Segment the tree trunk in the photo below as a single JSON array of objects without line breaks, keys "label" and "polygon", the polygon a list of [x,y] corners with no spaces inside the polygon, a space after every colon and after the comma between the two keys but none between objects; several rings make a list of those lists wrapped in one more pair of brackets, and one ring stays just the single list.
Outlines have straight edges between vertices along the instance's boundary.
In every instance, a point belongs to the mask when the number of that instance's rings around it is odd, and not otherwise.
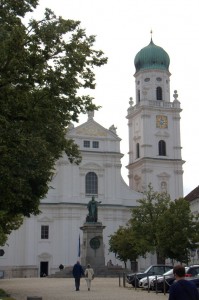
[{"label": "tree trunk", "polygon": [[161,256],[159,252],[157,252],[157,264],[165,264],[165,257]]}]

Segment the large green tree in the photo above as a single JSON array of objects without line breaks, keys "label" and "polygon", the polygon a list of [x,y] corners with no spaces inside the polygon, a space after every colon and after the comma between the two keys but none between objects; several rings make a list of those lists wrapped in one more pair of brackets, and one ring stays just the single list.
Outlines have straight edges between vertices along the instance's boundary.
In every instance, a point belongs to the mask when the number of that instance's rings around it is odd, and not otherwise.
[{"label": "large green tree", "polygon": [[71,121],[78,121],[78,114],[97,109],[88,93],[85,89],[95,89],[95,79],[94,68],[104,65],[107,61],[102,52],[94,49],[95,37],[86,35],[85,30],[80,27],[80,22],[56,17],[50,9],[46,9],[43,20],[36,20],[32,19],[27,22],[27,14],[35,9],[38,4],[38,0],[0,0],[0,140],[0,234],[10,232],[5,229],[5,224],[9,224],[8,228],[15,228],[19,226],[21,217],[39,213],[39,202],[46,195],[53,172],[55,161],[65,152],[71,162],[78,163],[80,159],[78,148],[72,140],[66,139],[67,127]]},{"label": "large green tree", "polygon": [[167,193],[162,193],[154,192],[153,188],[149,186],[145,194],[145,198],[139,200],[139,206],[132,210],[132,216],[129,222],[132,232],[133,237],[135,238],[141,255],[148,252],[153,252],[157,254],[157,263],[163,263],[166,257],[167,258],[188,263],[190,251],[195,248],[196,248],[199,241],[199,230],[198,215],[194,215],[191,213],[189,203],[183,198],[173,201],[172,201]]},{"label": "large green tree", "polygon": [[132,255],[135,259],[139,256],[145,256],[148,252],[156,253],[157,257],[157,263],[164,263],[165,259],[168,258],[178,261],[188,263],[190,258],[190,254],[191,250],[196,249],[199,242],[199,229],[198,214],[191,214],[189,203],[183,198],[173,201],[170,198],[168,194],[155,192],[150,184],[144,197],[138,201],[138,206],[132,209],[132,215],[126,227],[119,228],[117,232],[112,235],[110,239],[110,251],[114,252],[120,258],[125,258],[124,262],[128,259],[132,260]]},{"label": "large green tree", "polygon": [[144,193],[145,195],[143,199],[138,200],[138,206],[132,210],[132,216],[129,221],[134,239],[135,239],[139,249],[140,255],[144,255],[148,252],[153,252],[157,254],[157,262],[161,264],[164,260],[164,255],[161,250],[159,246],[158,233],[159,220],[162,215],[168,210],[170,199],[169,195],[166,193],[159,193],[154,191],[150,184],[148,190]]},{"label": "large green tree", "polygon": [[159,246],[164,256],[178,261],[183,262],[188,264],[190,260],[190,256],[191,250],[198,248],[199,236],[199,228],[198,215],[191,214],[189,202],[182,198],[175,201],[171,201],[169,204],[169,208],[165,212],[159,219],[157,233]]},{"label": "large green tree", "polygon": [[109,243],[109,251],[114,253],[118,259],[122,261],[126,264],[127,260],[134,261],[138,258],[138,254],[136,242],[133,238],[131,232],[130,228],[120,226],[119,228],[114,234],[110,236]]}]

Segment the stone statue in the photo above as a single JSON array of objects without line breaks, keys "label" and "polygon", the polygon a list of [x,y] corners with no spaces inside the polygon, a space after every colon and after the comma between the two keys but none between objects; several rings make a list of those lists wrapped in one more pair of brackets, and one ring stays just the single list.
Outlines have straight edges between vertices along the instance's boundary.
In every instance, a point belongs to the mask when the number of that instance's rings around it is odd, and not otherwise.
[{"label": "stone statue", "polygon": [[97,202],[99,201],[96,201],[94,195],[87,205],[88,210],[89,214],[87,215],[86,222],[97,222],[98,218],[98,204],[102,203],[100,202],[102,201]]}]

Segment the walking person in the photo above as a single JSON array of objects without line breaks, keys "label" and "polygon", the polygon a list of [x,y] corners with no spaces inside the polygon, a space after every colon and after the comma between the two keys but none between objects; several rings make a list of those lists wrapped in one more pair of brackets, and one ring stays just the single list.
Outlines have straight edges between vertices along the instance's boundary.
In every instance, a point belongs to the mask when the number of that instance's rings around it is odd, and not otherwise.
[{"label": "walking person", "polygon": [[94,276],[94,272],[90,265],[91,264],[88,264],[86,269],[85,272],[85,278],[87,283],[88,291],[90,291],[91,287],[91,281],[93,280]]},{"label": "walking person", "polygon": [[79,291],[80,285],[80,280],[83,275],[84,277],[84,271],[78,260],[77,262],[73,267],[73,276],[75,279],[75,283],[76,291]]},{"label": "walking person", "polygon": [[199,294],[197,288],[195,284],[187,280],[185,280],[185,268],[181,265],[176,265],[173,270],[173,273],[176,280],[171,286],[169,290],[169,300],[199,300]]}]

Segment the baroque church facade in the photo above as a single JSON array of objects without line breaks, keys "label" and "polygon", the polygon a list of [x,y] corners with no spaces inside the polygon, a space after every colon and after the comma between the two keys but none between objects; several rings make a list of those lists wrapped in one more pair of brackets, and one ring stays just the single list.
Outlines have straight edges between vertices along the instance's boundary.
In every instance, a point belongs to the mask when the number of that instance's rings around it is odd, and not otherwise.
[{"label": "baroque church facade", "polygon": [[[47,197],[41,201],[40,208],[41,214],[25,219],[23,225],[16,231],[12,232],[5,246],[1,248],[0,269],[4,271],[4,277],[30,277],[54,274],[58,269],[59,265],[70,266],[74,264],[78,257],[81,249],[82,233],[80,228],[85,221],[88,213],[87,205],[93,195],[101,203],[98,209],[98,219],[105,227],[103,234],[104,243],[105,263],[111,259],[114,264],[122,264],[115,257],[113,253],[109,253],[109,237],[121,226],[125,226],[131,215],[131,211],[137,204],[137,200],[143,198],[143,193],[150,183],[157,192],[166,191],[171,195],[171,199],[176,199],[183,196],[182,168],[183,162],[181,155],[180,128],[180,114],[181,110],[177,92],[174,92],[174,99],[170,101],[170,85],[169,56],[163,48],[155,45],[151,39],[149,45],[140,50],[135,58],[135,84],[136,96],[135,103],[130,99],[127,114],[129,133],[129,163],[127,167],[129,171],[129,185],[126,184],[121,175],[121,159],[123,155],[120,151],[120,139],[113,125],[108,130],[95,121],[93,112],[89,112],[87,122],[75,127],[71,124],[66,136],[72,138],[79,147],[83,159],[79,165],[71,164],[65,154],[56,162],[55,171]],[[139,269],[145,268],[144,263],[140,263]],[[154,263],[152,257],[146,264]]]}]

